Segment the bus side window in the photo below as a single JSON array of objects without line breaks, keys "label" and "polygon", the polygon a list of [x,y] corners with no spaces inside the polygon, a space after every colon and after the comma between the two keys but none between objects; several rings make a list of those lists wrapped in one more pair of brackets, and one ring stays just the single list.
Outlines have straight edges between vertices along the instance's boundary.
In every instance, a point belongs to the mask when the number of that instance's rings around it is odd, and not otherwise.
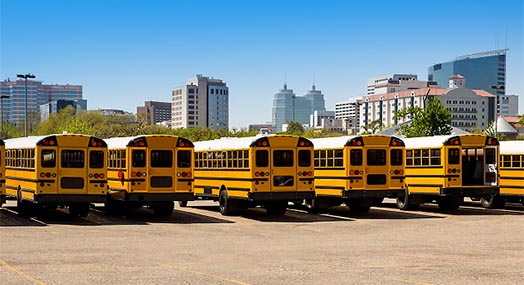
[{"label": "bus side window", "polygon": [[520,156],[518,155],[512,155],[512,167],[515,168],[519,168],[520,166]]},{"label": "bus side window", "polygon": [[509,155],[504,155],[503,158],[503,166],[506,167],[511,167],[511,156]]},{"label": "bus side window", "polygon": [[412,166],[413,164],[413,151],[411,150],[406,150],[406,166]]},{"label": "bus side window", "polygon": [[421,165],[421,150],[419,149],[415,150],[414,151],[414,165],[419,166]]},{"label": "bus side window", "polygon": [[335,167],[342,167],[343,165],[343,153],[344,153],[342,149],[339,149],[335,150]]},{"label": "bus side window", "polygon": [[431,165],[440,165],[441,163],[440,153],[440,149],[432,149],[430,150],[431,158]]}]

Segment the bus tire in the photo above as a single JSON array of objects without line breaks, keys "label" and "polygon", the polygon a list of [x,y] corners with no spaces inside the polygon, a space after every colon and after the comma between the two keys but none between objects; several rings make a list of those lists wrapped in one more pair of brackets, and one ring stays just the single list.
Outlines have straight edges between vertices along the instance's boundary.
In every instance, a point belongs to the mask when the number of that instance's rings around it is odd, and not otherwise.
[{"label": "bus tire", "polygon": [[29,207],[28,202],[24,201],[23,202],[22,192],[19,186],[17,193],[17,207],[18,215],[23,216],[25,216],[29,214]]},{"label": "bus tire", "polygon": [[266,213],[269,215],[276,215],[280,216],[285,214],[287,210],[288,202],[286,201],[270,201],[265,204]]},{"label": "bus tire", "polygon": [[174,202],[172,201],[168,201],[170,202],[163,202],[158,204],[153,207],[153,211],[154,215],[159,216],[170,216],[173,214],[174,208]]},{"label": "bus tire", "polygon": [[414,210],[418,208],[419,206],[419,204],[415,203],[413,198],[412,196],[408,194],[408,190],[406,190],[405,195],[402,197],[397,197],[396,202],[398,209],[406,211],[410,210]]},{"label": "bus tire", "polygon": [[89,209],[90,205],[87,203],[83,203],[79,204],[71,204],[69,207],[69,215],[73,217],[87,217],[89,213]]},{"label": "bus tire", "polygon": [[188,205],[188,201],[178,201],[178,206],[181,207],[187,207]]},{"label": "bus tire", "polygon": [[490,195],[486,197],[482,197],[480,200],[481,204],[484,208],[493,209],[499,209],[504,207],[505,203],[505,199],[502,197],[498,195]]},{"label": "bus tire", "polygon": [[219,206],[219,210],[222,215],[227,216],[231,216],[236,214],[236,210],[234,206],[234,201],[233,201],[228,197],[226,189],[222,189],[219,194],[219,200],[218,198]]},{"label": "bus tire", "polygon": [[117,216],[121,215],[123,211],[123,202],[114,200],[108,195],[107,194],[104,207],[106,214],[110,216]]}]

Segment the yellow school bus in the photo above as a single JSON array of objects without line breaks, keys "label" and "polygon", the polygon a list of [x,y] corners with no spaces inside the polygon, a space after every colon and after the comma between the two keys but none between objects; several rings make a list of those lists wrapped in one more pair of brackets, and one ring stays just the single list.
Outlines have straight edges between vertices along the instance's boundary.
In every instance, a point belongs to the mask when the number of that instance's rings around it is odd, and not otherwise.
[{"label": "yellow school bus", "polygon": [[248,207],[264,206],[268,214],[281,215],[285,213],[289,202],[314,198],[313,145],[308,139],[302,137],[285,135],[281,136],[273,135],[264,136],[233,138],[226,137],[214,140],[195,142],[195,180],[194,189],[197,199],[211,199],[219,202],[219,208],[222,215],[234,215],[239,214]]},{"label": "yellow school bus", "polygon": [[411,208],[416,208],[419,204],[436,201],[441,210],[453,210],[458,208],[463,201],[464,197],[468,197],[476,199],[499,194],[498,165],[499,142],[494,138],[485,135],[471,134],[455,135],[409,138],[403,139],[406,146],[406,196],[397,199],[397,205],[400,209],[407,210]]},{"label": "yellow school bus", "polygon": [[481,198],[481,205],[487,208],[503,208],[506,202],[521,202],[524,206],[524,141],[500,141],[500,157],[499,164],[500,168],[499,172],[500,176],[500,195],[491,195]]},{"label": "yellow school bus", "polygon": [[315,189],[316,195],[310,206],[316,210],[338,205],[345,203],[352,212],[368,212],[373,203],[380,203],[385,197],[394,198],[403,196],[405,192],[404,180],[405,162],[404,158],[405,148],[404,143],[400,138],[384,135],[366,135],[364,136],[348,136],[311,139],[315,150],[314,162],[315,168]]},{"label": "yellow school bus", "polygon": [[5,182],[6,182],[5,177],[5,145],[4,141],[0,139],[0,207],[6,201]]},{"label": "yellow school bus", "polygon": [[68,206],[70,215],[87,217],[89,210],[90,203],[104,202],[107,189],[107,166],[105,162],[107,154],[107,147],[104,141],[98,138],[86,135],[74,134],[55,134],[57,135],[23,137],[5,140],[6,154],[5,158],[6,170],[6,190],[7,198],[16,199],[19,213],[27,213],[31,206],[41,206],[53,208],[59,206]]},{"label": "yellow school bus", "polygon": [[105,139],[109,149],[108,164],[108,178],[109,188],[105,207],[109,214],[119,214],[128,207],[136,207],[149,206],[156,215],[168,216],[173,214],[174,201],[188,201],[194,199],[192,187],[193,179],[193,144],[190,140],[174,135],[142,135],[144,136],[120,137]]}]

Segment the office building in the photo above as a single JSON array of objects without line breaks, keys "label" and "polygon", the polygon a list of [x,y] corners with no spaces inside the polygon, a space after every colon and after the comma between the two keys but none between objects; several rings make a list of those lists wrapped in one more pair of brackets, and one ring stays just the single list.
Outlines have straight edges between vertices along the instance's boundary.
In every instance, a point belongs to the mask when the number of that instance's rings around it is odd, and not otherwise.
[{"label": "office building", "polygon": [[353,135],[358,133],[360,129],[360,105],[363,99],[359,98],[350,98],[346,101],[335,103],[335,119],[343,122],[342,126],[345,133]]},{"label": "office building", "polygon": [[310,122],[310,116],[315,111],[325,111],[325,103],[324,98],[320,90],[316,90],[315,84],[312,86],[312,90],[308,90],[304,96],[296,96],[292,89],[288,89],[286,84],[284,84],[284,88],[279,90],[274,96],[273,100],[272,115],[272,121],[273,127],[276,132],[283,132],[283,125],[287,124],[290,121],[295,121],[303,125],[308,125]]},{"label": "office building", "polygon": [[43,121],[48,119],[51,114],[55,114],[59,112],[69,106],[71,106],[76,113],[81,110],[87,110],[87,101],[82,99],[76,100],[55,100],[51,102],[39,106],[40,112],[40,120]]},{"label": "office building", "polygon": [[144,106],[137,107],[137,115],[140,119],[143,115],[148,124],[155,124],[168,121],[171,122],[171,103],[165,102],[145,101]]},{"label": "office building", "polygon": [[188,79],[184,86],[177,87],[172,90],[171,114],[172,128],[204,127],[210,128],[214,130],[219,129],[228,129],[229,125],[229,89],[223,80],[206,77],[199,74],[192,78]]},{"label": "office building", "polygon": [[495,120],[496,116],[496,96],[483,90],[473,90],[456,86],[462,82],[462,86],[467,84],[466,79],[462,76],[453,76],[448,79],[448,85],[455,88],[425,88],[382,94],[371,95],[363,97],[363,102],[360,108],[360,127],[364,126],[375,120],[381,121],[384,127],[390,127],[409,120],[410,118],[403,119],[394,117],[395,112],[401,109],[416,106],[424,109],[427,101],[435,98],[439,99],[442,103],[452,114],[452,126],[462,129],[466,131],[474,127],[483,128],[487,127],[489,123]]},{"label": "office building", "polygon": [[[41,105],[59,100],[81,100],[83,92],[81,85],[57,85],[59,84],[48,85],[42,84],[42,81],[34,80],[27,80],[27,106],[28,118],[31,118],[32,114],[36,115],[39,110]],[[8,79],[0,82],[1,102],[3,122],[7,122],[15,124],[24,124],[25,120],[25,109],[26,105],[25,92],[25,80],[20,80],[12,81]]]},{"label": "office building", "polygon": [[[483,90],[489,93],[495,94],[499,97],[505,95],[506,77],[506,53],[508,49],[495,50],[460,56],[450,61],[436,64],[428,68],[428,80],[437,82],[438,85],[442,87],[447,86],[448,78],[455,74],[459,74],[467,78],[467,84],[463,87],[474,90]],[[497,112],[500,116],[501,109],[499,103],[497,107]]]}]

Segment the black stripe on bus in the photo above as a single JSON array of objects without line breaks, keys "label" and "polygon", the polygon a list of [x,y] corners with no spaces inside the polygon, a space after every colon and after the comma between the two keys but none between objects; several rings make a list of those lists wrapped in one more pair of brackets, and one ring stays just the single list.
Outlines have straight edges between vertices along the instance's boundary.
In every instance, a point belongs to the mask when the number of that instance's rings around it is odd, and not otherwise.
[{"label": "black stripe on bus", "polygon": [[524,180],[524,177],[507,176],[501,176],[500,179],[515,180]]},{"label": "black stripe on bus", "polygon": [[524,169],[524,168],[520,168],[519,166],[519,168],[515,168],[501,167],[500,170],[513,171],[523,171]]},{"label": "black stripe on bus", "polygon": [[180,182],[192,182],[195,180],[193,178],[179,179],[181,178],[177,179],[179,183]]},{"label": "black stripe on bus", "polygon": [[20,171],[35,172],[35,168],[28,168],[12,167],[6,167],[6,169]]},{"label": "black stripe on bus", "polygon": [[[19,189],[23,192],[36,193],[36,190],[29,189],[25,188],[21,188]],[[18,190],[18,187],[14,186],[6,185],[6,188],[16,190]]]},{"label": "black stripe on bus", "polygon": [[237,181],[246,181],[250,182],[259,181],[267,181],[270,179],[266,178],[231,178],[223,177],[225,178],[217,177],[212,177],[196,176],[195,179],[208,180],[214,180]]},{"label": "black stripe on bus", "polygon": [[248,188],[232,187],[227,187],[228,192],[229,190],[234,191],[243,191],[248,192],[252,189]]},{"label": "black stripe on bus", "polygon": [[89,183],[107,183],[107,180],[89,180]]},{"label": "black stripe on bus", "polygon": [[406,177],[425,178],[423,177],[436,178],[449,178],[447,177],[453,178],[457,178],[461,176],[459,175],[427,175],[421,174],[419,175],[406,175]]},{"label": "black stripe on bus", "polygon": [[337,167],[316,167],[313,169],[318,170],[345,170],[346,168],[339,166],[335,166]]},{"label": "black stripe on bus", "polygon": [[332,190],[345,190],[345,187],[341,186],[336,187],[332,186],[325,186],[315,185],[315,188],[319,189]]},{"label": "black stripe on bus", "polygon": [[110,187],[109,190],[112,191],[128,191],[126,189],[122,188]]},{"label": "black stripe on bus", "polygon": [[218,190],[219,188],[220,187],[214,186],[198,185],[194,185],[194,188],[209,188]]},{"label": "black stripe on bus", "polygon": [[521,189],[524,189],[524,185],[501,185],[498,187],[503,188]]},{"label": "black stripe on bus", "polygon": [[32,182],[38,183],[40,182],[47,183],[53,183],[57,180],[47,179],[42,179],[26,178],[22,177],[6,176],[7,180],[8,179],[19,181]]}]

